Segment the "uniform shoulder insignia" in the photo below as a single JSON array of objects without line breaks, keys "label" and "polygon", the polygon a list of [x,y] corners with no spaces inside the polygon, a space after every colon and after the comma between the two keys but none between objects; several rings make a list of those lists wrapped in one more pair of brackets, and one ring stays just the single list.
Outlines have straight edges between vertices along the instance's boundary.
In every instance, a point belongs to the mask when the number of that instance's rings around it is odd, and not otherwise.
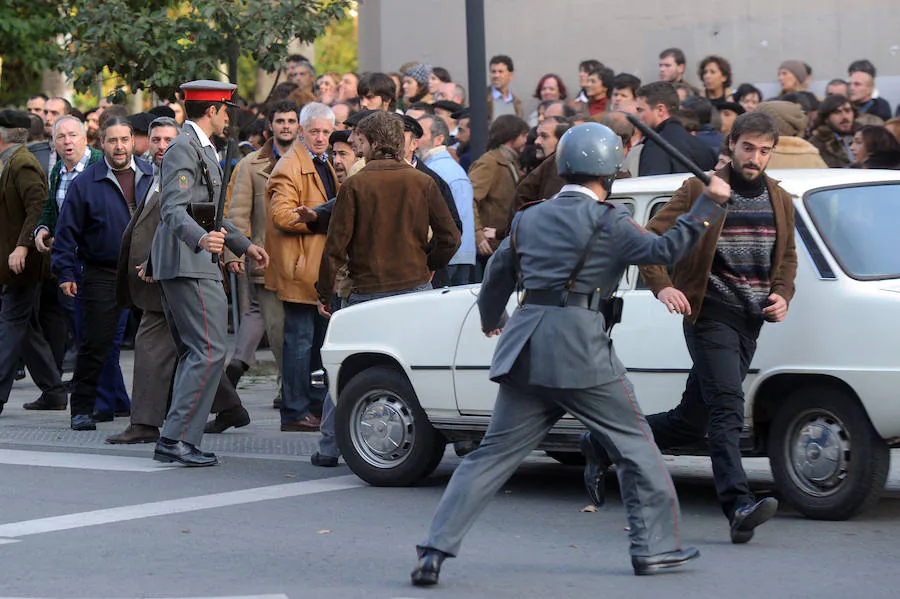
[{"label": "uniform shoulder insignia", "polygon": [[181,175],[179,178],[178,185],[180,189],[187,189],[190,187],[189,186],[186,175]]},{"label": "uniform shoulder insignia", "polygon": [[633,218],[629,217],[628,216],[627,221],[630,224],[641,233],[641,234],[646,235],[648,232],[645,228],[639,225]]},{"label": "uniform shoulder insignia", "polygon": [[538,200],[530,202],[524,204],[518,208],[517,212],[521,212],[527,209],[542,203],[547,200]]}]

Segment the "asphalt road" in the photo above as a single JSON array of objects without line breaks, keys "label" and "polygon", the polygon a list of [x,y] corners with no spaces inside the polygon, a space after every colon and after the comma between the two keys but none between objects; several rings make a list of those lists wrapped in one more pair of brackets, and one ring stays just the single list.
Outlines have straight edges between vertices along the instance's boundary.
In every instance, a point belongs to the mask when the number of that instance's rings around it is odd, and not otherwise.
[{"label": "asphalt road", "polygon": [[[419,487],[392,489],[367,487],[344,466],[332,469],[315,468],[307,461],[315,448],[316,434],[278,432],[278,413],[271,409],[273,378],[259,377],[242,382],[241,393],[254,421],[249,427],[203,440],[222,457],[220,467],[196,470],[164,467],[150,460],[152,446],[115,447],[102,444],[106,435],[124,428],[127,419],[101,425],[98,433],[73,433],[66,412],[27,413],[20,406],[37,395],[29,380],[17,382],[0,424],[0,598],[228,597],[378,599],[404,598],[659,597],[816,597],[896,597],[900,581],[896,558],[900,557],[900,472],[894,469],[886,496],[869,512],[847,523],[809,521],[786,507],[745,546],[730,545],[726,521],[716,504],[707,459],[668,458],[681,499],[683,543],[699,547],[703,557],[688,568],[652,577],[633,577],[628,559],[624,512],[612,481],[608,506],[594,513],[580,511],[587,505],[579,468],[561,466],[538,452],[519,469],[468,534],[459,558],[446,562],[438,589],[416,589],[407,580],[415,561],[414,545],[422,539],[442,490],[459,459],[449,452],[436,474]],[[764,460],[746,461],[757,491],[766,494],[772,482]],[[124,353],[123,366],[130,372],[130,353]]]}]

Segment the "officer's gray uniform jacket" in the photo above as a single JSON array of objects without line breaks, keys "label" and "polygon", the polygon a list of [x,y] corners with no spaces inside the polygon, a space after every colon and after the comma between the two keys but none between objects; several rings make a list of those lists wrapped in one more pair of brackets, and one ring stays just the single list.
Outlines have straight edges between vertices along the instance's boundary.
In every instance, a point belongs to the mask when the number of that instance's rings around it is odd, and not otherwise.
[{"label": "officer's gray uniform jacket", "polygon": [[[512,225],[520,261],[524,289],[562,290],[595,228],[604,227],[571,291],[589,294],[596,290],[606,298],[616,287],[629,264],[672,264],[687,254],[709,225],[725,214],[725,210],[704,196],[662,237],[645,230],[632,220],[624,207],[611,203],[597,201],[596,196],[584,187],[568,185],[553,198],[518,213]],[[507,375],[522,383],[553,388],[587,388],[611,382],[625,374],[625,369],[614,353],[601,313],[578,307],[524,305],[517,308],[504,327],[494,355],[490,372],[491,379],[499,382]],[[515,253],[510,245],[511,234],[500,246],[488,264],[478,300],[484,331],[500,327],[506,304],[516,285]]]},{"label": "officer's gray uniform jacket", "polygon": [[[161,222],[154,236],[148,270],[148,274],[158,281],[180,277],[221,280],[220,266],[212,262],[208,253],[201,250],[198,243],[206,232],[188,213],[188,207],[192,202],[210,202],[207,184],[198,156],[202,158],[212,179],[213,189],[212,202],[218,202],[223,176],[214,147],[203,145],[192,121],[186,121],[181,131],[168,147],[164,155],[160,169],[160,208]],[[238,256],[243,255],[251,243],[227,219],[222,222],[226,232],[226,245]]]}]

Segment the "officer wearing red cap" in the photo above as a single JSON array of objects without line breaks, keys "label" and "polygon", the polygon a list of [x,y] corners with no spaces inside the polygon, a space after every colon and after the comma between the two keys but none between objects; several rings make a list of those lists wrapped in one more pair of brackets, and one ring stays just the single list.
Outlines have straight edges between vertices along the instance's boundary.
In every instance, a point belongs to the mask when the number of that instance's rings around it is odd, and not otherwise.
[{"label": "officer wearing red cap", "polygon": [[219,381],[225,366],[227,323],[227,301],[221,284],[222,274],[219,264],[211,260],[210,254],[221,254],[226,245],[236,256],[249,255],[262,269],[268,265],[268,256],[262,247],[254,245],[225,218],[219,231],[209,230],[194,219],[204,213],[214,215],[223,182],[223,174],[211,137],[223,134],[228,122],[226,104],[230,104],[236,85],[200,79],[183,85],[186,120],[181,132],[169,146],[163,158],[160,173],[160,209],[161,221],[154,238],[146,276],[160,282],[165,315],[181,355],[175,374],[171,405],[154,453],[154,459],[165,462],[177,462],[190,466],[209,466],[217,463],[216,456],[198,449]]}]

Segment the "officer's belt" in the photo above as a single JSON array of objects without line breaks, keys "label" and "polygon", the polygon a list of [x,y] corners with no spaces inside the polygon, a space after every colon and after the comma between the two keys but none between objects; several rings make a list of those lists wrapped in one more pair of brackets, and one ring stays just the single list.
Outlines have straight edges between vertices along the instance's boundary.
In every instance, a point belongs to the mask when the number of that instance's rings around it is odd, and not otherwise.
[{"label": "officer's belt", "polygon": [[605,312],[608,302],[598,293],[582,293],[563,290],[529,289],[525,289],[522,305],[533,305],[563,307],[577,307],[597,312]]}]

